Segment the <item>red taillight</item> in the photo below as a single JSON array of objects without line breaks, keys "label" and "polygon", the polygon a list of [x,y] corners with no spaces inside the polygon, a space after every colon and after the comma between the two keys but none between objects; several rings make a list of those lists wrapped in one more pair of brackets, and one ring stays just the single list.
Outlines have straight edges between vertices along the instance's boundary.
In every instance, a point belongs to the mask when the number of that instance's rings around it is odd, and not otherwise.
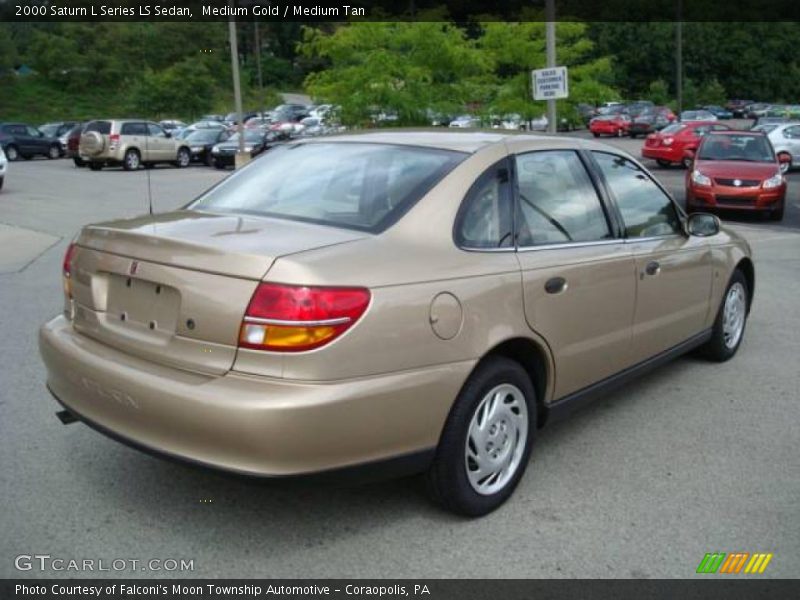
[{"label": "red taillight", "polygon": [[109,137],[109,144],[111,148],[111,149],[115,148],[118,143],[120,139],[120,135],[118,134],[110,134]]},{"label": "red taillight", "polygon": [[240,332],[239,347],[271,351],[294,352],[310,350],[325,345],[338,337],[355,324],[368,307],[371,296],[369,290],[361,288],[299,286],[267,283],[262,283],[256,289],[246,311]]},{"label": "red taillight", "polygon": [[62,269],[64,292],[67,298],[72,298],[72,288],[71,284],[72,272],[72,261],[77,248],[76,244],[71,243],[68,247],[65,253],[62,264]]}]

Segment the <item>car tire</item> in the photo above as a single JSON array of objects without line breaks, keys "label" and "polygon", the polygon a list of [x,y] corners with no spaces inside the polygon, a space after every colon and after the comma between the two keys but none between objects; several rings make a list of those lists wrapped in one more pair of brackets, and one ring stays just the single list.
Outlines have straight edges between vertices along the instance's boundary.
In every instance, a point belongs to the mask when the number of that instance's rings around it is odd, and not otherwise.
[{"label": "car tire", "polygon": [[737,268],[733,273],[726,289],[713,326],[711,339],[701,348],[701,352],[706,358],[718,362],[727,361],[735,355],[743,339],[749,307],[749,291],[747,281],[742,271]]},{"label": "car tire", "polygon": [[595,138],[599,138],[599,133],[594,133],[593,131],[593,135]]},{"label": "car tire", "polygon": [[61,151],[59,145],[51,145],[48,151],[47,158],[51,160],[57,159],[61,157]]},{"label": "car tire", "polygon": [[788,162],[780,162],[780,173],[784,174],[788,173],[792,167],[791,155],[785,152],[782,152],[778,154],[779,161],[783,155],[789,158]]},{"label": "car tire", "polygon": [[174,164],[177,168],[185,168],[189,166],[191,162],[191,153],[187,148],[183,147],[178,149],[177,158]]},{"label": "car tire", "polygon": [[128,149],[125,153],[123,160],[123,166],[124,170],[129,171],[133,171],[138,170],[141,165],[141,157],[139,153],[136,149]]},{"label": "car tire", "polygon": [[[428,491],[433,500],[451,512],[472,517],[485,515],[502,505],[511,495],[524,473],[529,460],[537,425],[536,397],[533,385],[526,371],[516,362],[505,357],[493,356],[482,361],[465,383],[448,416],[431,466],[427,473]],[[481,475],[481,461],[485,474]]]},{"label": "car tire", "polygon": [[89,165],[90,170],[95,171],[100,171],[103,167],[103,163],[97,162],[90,162]]},{"label": "car tire", "polygon": [[81,168],[86,166],[86,162],[82,159],[78,157],[73,157],[73,162],[76,167]]},{"label": "car tire", "polygon": [[692,160],[687,157],[683,157],[681,161],[681,166],[685,169],[691,169],[693,164]]},{"label": "car tire", "polygon": [[777,207],[770,212],[770,220],[778,222],[782,221],[784,217],[785,203],[785,198],[782,198]]},{"label": "car tire", "polygon": [[11,144],[5,148],[5,153],[8,160],[13,162],[19,160],[20,156],[18,149],[15,145]]},{"label": "car tire", "polygon": [[669,168],[673,165],[672,164],[671,162],[664,159],[657,159],[656,161],[658,165],[662,167],[663,168]]},{"label": "car tire", "polygon": [[4,177],[0,177],[0,190],[2,189],[4,182]]},{"label": "car tire", "polygon": [[633,132],[629,132],[629,137],[632,139],[636,139],[638,134],[637,134]]}]

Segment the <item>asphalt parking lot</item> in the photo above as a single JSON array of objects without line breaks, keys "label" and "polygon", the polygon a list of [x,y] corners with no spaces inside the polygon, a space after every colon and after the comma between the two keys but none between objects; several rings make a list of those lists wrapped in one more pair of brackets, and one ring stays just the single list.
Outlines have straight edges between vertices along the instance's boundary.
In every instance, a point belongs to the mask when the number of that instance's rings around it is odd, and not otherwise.
[{"label": "asphalt parking lot", "polygon": [[[0,502],[0,577],[77,576],[75,572],[16,571],[13,558],[21,554],[44,554],[67,559],[193,559],[192,573],[120,571],[122,576],[271,577],[691,577],[706,552],[774,552],[765,577],[796,577],[800,558],[800,360],[800,171],[791,174],[786,218],[780,225],[755,217],[723,215],[726,224],[743,233],[753,245],[756,265],[756,298],[743,345],[734,360],[720,365],[685,356],[540,433],[528,472],[510,502],[487,518],[471,521],[454,517],[429,505],[418,477],[356,486],[242,480],[157,460],[104,438],[82,424],[62,425],[53,414],[58,408],[44,387],[44,369],[37,353],[36,328],[62,309],[60,266],[66,244],[84,223],[140,214],[147,208],[148,175],[156,212],[180,206],[226,174],[203,167],[126,172],[115,168],[97,172],[74,168],[70,160],[13,162],[0,197],[0,400]],[[650,166],[657,177],[682,201],[684,170]],[[614,139],[610,141],[636,155],[643,140]],[[108,571],[81,575],[108,576]]]}]

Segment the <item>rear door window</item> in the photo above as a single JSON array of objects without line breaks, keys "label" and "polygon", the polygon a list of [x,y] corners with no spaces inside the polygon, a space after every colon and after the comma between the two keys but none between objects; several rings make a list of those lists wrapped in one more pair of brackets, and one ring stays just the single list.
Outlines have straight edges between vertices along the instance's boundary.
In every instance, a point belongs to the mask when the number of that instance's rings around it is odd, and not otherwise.
[{"label": "rear door window", "polygon": [[586,242],[610,239],[612,235],[606,215],[596,190],[578,154],[571,150],[533,152],[517,156],[515,160],[519,203],[518,243],[520,247],[559,243]]},{"label": "rear door window", "polygon": [[165,137],[165,134],[163,128],[156,124],[152,123],[147,123],[146,125],[147,131],[146,135],[154,137]]},{"label": "rear door window", "polygon": [[94,121],[89,123],[86,127],[85,132],[96,132],[105,135],[110,134],[111,130],[111,122],[107,121]]},{"label": "rear door window", "polygon": [[143,135],[147,135],[147,126],[143,123],[132,122],[122,124],[120,131],[121,135],[138,136]]}]

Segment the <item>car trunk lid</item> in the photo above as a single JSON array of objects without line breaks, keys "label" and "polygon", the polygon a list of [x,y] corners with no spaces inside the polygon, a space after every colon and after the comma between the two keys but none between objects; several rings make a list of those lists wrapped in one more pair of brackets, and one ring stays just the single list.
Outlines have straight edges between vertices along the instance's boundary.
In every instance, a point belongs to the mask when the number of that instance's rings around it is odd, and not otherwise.
[{"label": "car trunk lid", "polygon": [[244,312],[257,285],[278,257],[363,238],[363,233],[296,222],[237,215],[212,214],[193,211],[178,211],[167,214],[89,226],[81,232],[73,258],[72,291],[74,302],[73,318],[76,331],[131,354],[184,369],[216,374],[229,370],[235,358],[239,330]]}]

